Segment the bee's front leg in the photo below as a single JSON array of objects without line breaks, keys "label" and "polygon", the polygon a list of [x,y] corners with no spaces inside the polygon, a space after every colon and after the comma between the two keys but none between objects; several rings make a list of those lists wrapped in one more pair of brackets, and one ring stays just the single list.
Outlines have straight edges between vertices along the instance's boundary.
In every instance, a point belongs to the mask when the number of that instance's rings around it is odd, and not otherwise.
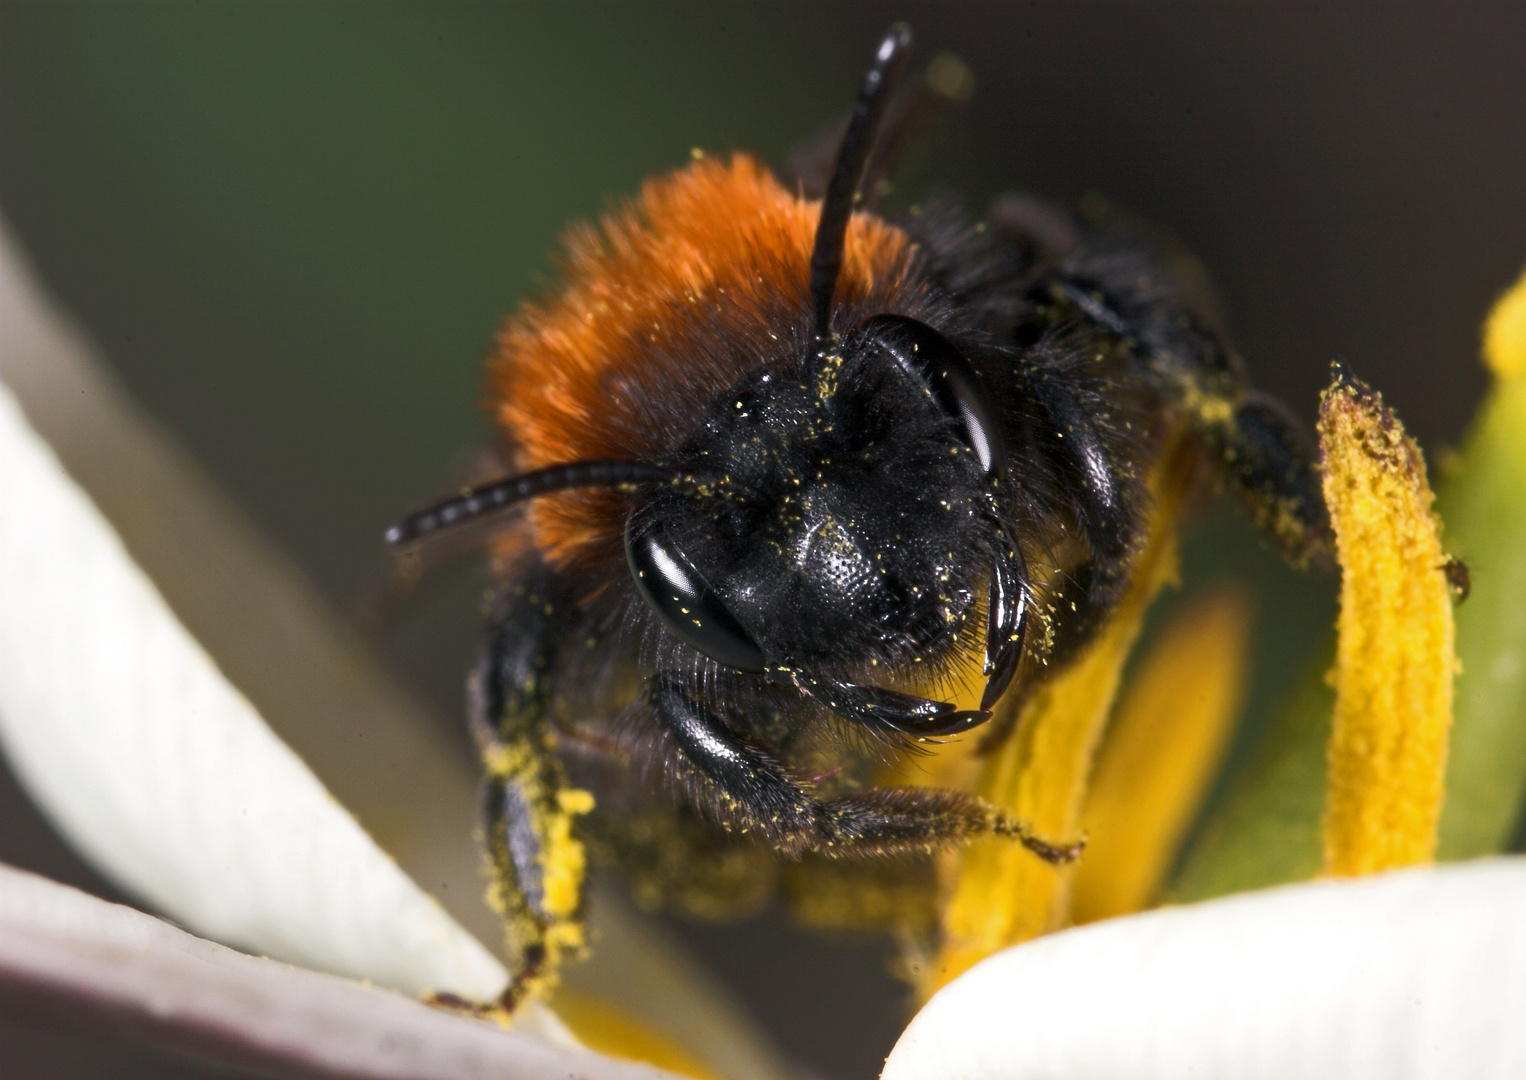
[{"label": "bee's front leg", "polygon": [[760,835],[785,857],[798,858],[807,851],[840,858],[932,852],[983,833],[1012,836],[1047,861],[1065,862],[1079,854],[1079,847],[1049,844],[974,795],[940,788],[874,788],[820,800],[769,752],[737,735],[723,720],[697,702],[676,677],[660,675],[653,679],[650,700],[658,724],[668,732],[684,762],[702,778],[694,795],[727,828]]},{"label": "bee's front leg", "polygon": [[486,772],[481,795],[481,813],[492,877],[488,902],[503,915],[516,969],[501,1004],[511,1009],[529,997],[553,988],[562,958],[578,956],[586,945],[582,917],[586,856],[574,826],[576,818],[592,809],[594,800],[588,792],[572,787],[556,754],[548,682],[554,648],[568,615],[556,603],[550,574],[524,576],[500,596],[487,649],[470,685],[470,718]]},{"label": "bee's front leg", "polygon": [[1032,365],[1025,371],[1028,386],[1042,413],[1042,445],[1069,491],[1077,520],[1089,548],[1092,570],[1091,599],[1094,605],[1105,610],[1120,596],[1125,585],[1132,556],[1141,531],[1140,507],[1144,501],[1138,477],[1107,438],[1108,419],[1074,392],[1062,377],[1040,365]]}]

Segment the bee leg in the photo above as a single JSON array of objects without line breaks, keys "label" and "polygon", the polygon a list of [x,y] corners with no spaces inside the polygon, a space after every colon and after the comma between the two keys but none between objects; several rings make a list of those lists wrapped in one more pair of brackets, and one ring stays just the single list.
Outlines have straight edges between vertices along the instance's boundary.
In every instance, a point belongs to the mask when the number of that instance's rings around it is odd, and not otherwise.
[{"label": "bee leg", "polygon": [[[629,889],[632,897],[643,910],[667,910],[706,919],[734,918],[755,912],[769,900],[776,883],[779,860],[767,846],[720,829],[694,805],[667,796],[661,789],[662,774],[676,757],[666,739],[653,740],[646,725],[624,725],[617,719],[611,727],[558,722],[558,757],[565,763],[573,783],[599,793],[596,809],[578,821],[578,835],[586,847],[589,865],[612,869]],[[651,708],[644,700],[629,707],[633,713]]]},{"label": "bee leg", "polygon": [[934,788],[874,788],[841,796],[823,804],[827,835],[809,850],[834,858],[857,858],[932,853],[981,835],[996,835],[1016,840],[1042,860],[1058,866],[1075,860],[1085,847],[1085,840],[1059,844],[1037,836],[1027,823],[1011,818],[977,797],[954,790]]},{"label": "bee leg", "polygon": [[1243,365],[1205,318],[1184,306],[1171,319],[1147,319],[1140,317],[1141,297],[1124,303],[1132,288],[1123,280],[1108,281],[1102,290],[1086,289],[1078,281],[1058,279],[1050,287],[1103,331],[1132,346],[1154,384],[1180,404],[1220,462],[1222,472],[1256,523],[1296,567],[1328,558],[1329,524],[1313,453],[1298,421],[1273,397],[1244,388]]},{"label": "bee leg", "polygon": [[1330,526],[1315,459],[1297,422],[1280,402],[1266,394],[1249,391],[1227,420],[1204,425],[1205,439],[1221,460],[1223,473],[1258,527],[1275,542],[1295,567],[1328,558]]},{"label": "bee leg", "polygon": [[709,807],[723,824],[761,833],[783,849],[800,849],[802,837],[814,829],[815,805],[807,789],[789,777],[782,764],[768,752],[741,739],[721,719],[699,705],[672,677],[658,676],[652,680],[650,699],[655,717],[672,738],[682,758],[715,787],[707,792]]},{"label": "bee leg", "polygon": [[973,795],[940,788],[879,788],[850,793],[823,801],[790,775],[769,752],[740,738],[721,719],[699,705],[673,678],[660,676],[653,680],[650,699],[656,718],[671,736],[682,758],[708,782],[695,792],[725,827],[761,835],[779,852],[793,859],[811,851],[834,858],[929,853],[980,834],[1008,835],[1049,861],[1067,861],[1079,853],[1079,847],[1054,845],[1033,835],[1024,823],[1014,821]]},{"label": "bee leg", "polygon": [[491,872],[488,902],[504,916],[510,947],[516,958],[514,977],[502,1003],[509,1008],[554,986],[561,959],[580,954],[584,946],[582,915],[585,866],[584,847],[576,835],[575,819],[593,808],[590,793],[572,787],[555,752],[555,738],[549,719],[551,704],[545,679],[566,613],[552,600],[549,573],[529,574],[499,597],[488,645],[469,686],[469,718],[487,772],[481,794],[482,822]]},{"label": "bee leg", "polygon": [[1073,509],[1091,553],[1090,603],[1101,611],[1109,607],[1121,590],[1139,531],[1138,506],[1142,503],[1132,471],[1108,447],[1100,425],[1062,381],[1041,368],[1030,368],[1027,373],[1030,390],[1050,425],[1046,451],[1074,496]]}]

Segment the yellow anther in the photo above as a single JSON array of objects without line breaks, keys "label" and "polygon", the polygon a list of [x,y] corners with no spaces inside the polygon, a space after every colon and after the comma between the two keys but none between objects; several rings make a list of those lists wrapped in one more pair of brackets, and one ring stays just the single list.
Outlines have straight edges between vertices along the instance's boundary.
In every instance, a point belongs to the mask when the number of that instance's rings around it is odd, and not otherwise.
[{"label": "yellow anther", "polygon": [[1325,867],[1332,874],[1361,874],[1428,861],[1434,855],[1451,714],[1454,659],[1452,601],[1445,576],[1436,569],[1445,563],[1423,456],[1377,393],[1339,369],[1334,383],[1323,395],[1319,426],[1326,498],[1334,530],[1342,580],[1334,680],[1336,703],[1328,756],[1328,786],[1324,828]]}]

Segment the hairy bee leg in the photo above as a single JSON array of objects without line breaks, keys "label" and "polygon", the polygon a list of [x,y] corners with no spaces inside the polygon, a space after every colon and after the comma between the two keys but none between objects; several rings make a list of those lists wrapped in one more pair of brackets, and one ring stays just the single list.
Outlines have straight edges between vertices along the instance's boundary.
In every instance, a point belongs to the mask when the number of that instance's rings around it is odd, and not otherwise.
[{"label": "hairy bee leg", "polygon": [[779,860],[769,847],[718,828],[694,807],[671,799],[652,797],[649,773],[636,765],[626,746],[611,742],[579,743],[575,733],[564,733],[561,753],[574,779],[600,792],[598,807],[579,822],[579,833],[587,848],[590,865],[614,869],[644,910],[667,910],[705,919],[733,918],[751,914],[767,903],[776,885]]},{"label": "hairy bee leg", "polygon": [[1313,452],[1297,421],[1279,401],[1263,393],[1245,389],[1238,359],[1204,324],[1183,312],[1172,327],[1170,336],[1130,321],[1116,304],[1097,292],[1088,293],[1073,282],[1057,282],[1053,287],[1104,330],[1132,344],[1142,355],[1143,364],[1162,389],[1183,404],[1190,420],[1219,459],[1221,470],[1260,529],[1276,542],[1290,562],[1301,566],[1322,552],[1328,542],[1329,522]]},{"label": "hairy bee leg", "polygon": [[1089,603],[1100,611],[1107,610],[1126,577],[1139,526],[1133,474],[1125,463],[1118,461],[1107,445],[1099,425],[1062,381],[1042,368],[1032,367],[1026,373],[1032,394],[1052,426],[1047,452],[1062,474],[1069,479],[1079,524],[1089,547]]},{"label": "hairy bee leg", "polygon": [[932,788],[877,788],[820,801],[765,750],[740,739],[723,721],[702,707],[672,679],[660,676],[653,680],[651,702],[656,718],[671,735],[684,760],[710,782],[703,794],[712,812],[729,828],[760,834],[782,854],[795,859],[807,852],[842,858],[931,852],[984,833],[1011,836],[1044,859],[1066,861],[1068,848],[1038,838],[1022,823],[1014,821],[976,797],[952,790]]},{"label": "hairy bee leg", "polygon": [[580,954],[584,945],[582,914],[585,866],[584,849],[574,830],[575,818],[593,808],[590,794],[571,787],[556,755],[546,674],[551,664],[553,643],[561,639],[566,614],[552,598],[550,574],[536,567],[499,595],[487,647],[469,688],[469,718],[487,772],[481,795],[482,820],[492,877],[488,901],[502,913],[516,964],[503,1004],[511,1007],[554,984],[561,959]]},{"label": "hairy bee leg", "polygon": [[782,765],[763,749],[747,743],[717,717],[702,707],[671,678],[658,676],[651,681],[650,702],[658,723],[670,734],[683,758],[716,787],[718,815],[727,821],[737,815],[727,812],[739,810],[744,824],[755,824],[765,836],[794,835],[811,830],[814,822],[814,802],[805,788],[788,776]]},{"label": "hairy bee leg", "polygon": [[1204,324],[1183,312],[1167,336],[1157,329],[1135,325],[1099,293],[1087,293],[1069,281],[1054,285],[1075,307],[1107,331],[1140,351],[1145,368],[1165,392],[1179,401],[1194,426],[1219,459],[1221,471],[1251,515],[1253,522],[1277,544],[1290,562],[1300,566],[1325,552],[1328,543],[1329,522],[1313,452],[1297,421],[1279,401],[1263,393],[1244,389],[1239,360]]},{"label": "hairy bee leg", "polygon": [[1298,423],[1277,399],[1251,391],[1226,421],[1206,426],[1203,434],[1222,462],[1222,471],[1259,528],[1279,545],[1288,561],[1299,566],[1328,554],[1330,526],[1314,455],[1301,435]]},{"label": "hairy bee leg", "polygon": [[1020,263],[1039,265],[1028,294],[1039,299],[1040,322],[1059,328],[1078,318],[1124,349],[1152,385],[1181,408],[1219,460],[1220,474],[1238,495],[1259,528],[1275,541],[1293,565],[1327,559],[1329,527],[1313,455],[1300,425],[1278,401],[1245,388],[1244,366],[1206,313],[1212,306],[1181,272],[1183,259],[1164,258],[1124,235],[1082,226],[1059,208],[1027,196],[1007,196],[993,204],[990,219]]},{"label": "hairy bee leg", "polygon": [[[1126,344],[1153,383],[1181,406],[1219,461],[1221,472],[1259,527],[1295,566],[1328,558],[1329,525],[1314,454],[1302,427],[1280,401],[1245,387],[1242,362],[1202,317],[1180,302],[1170,318],[1161,318],[1158,306],[1114,270],[1110,281],[1087,281],[1060,274],[1049,281],[1049,291],[1107,334]],[[1167,276],[1157,267],[1145,275]]]},{"label": "hairy bee leg", "polygon": [[977,797],[953,790],[928,788],[876,788],[837,797],[821,805],[831,823],[830,834],[809,850],[834,858],[856,858],[933,852],[981,835],[997,835],[1014,839],[1042,860],[1057,865],[1075,860],[1084,848],[1084,840],[1071,843],[1052,842],[1037,835],[1027,823],[1012,819]]}]

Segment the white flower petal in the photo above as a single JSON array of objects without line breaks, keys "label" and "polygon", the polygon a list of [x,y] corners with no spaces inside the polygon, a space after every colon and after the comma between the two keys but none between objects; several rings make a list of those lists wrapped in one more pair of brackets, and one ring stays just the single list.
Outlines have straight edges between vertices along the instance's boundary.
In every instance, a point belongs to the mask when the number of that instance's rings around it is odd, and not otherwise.
[{"label": "white flower petal", "polygon": [[1526,1071],[1526,859],[1500,859],[1356,880],[1324,881],[1129,917],[1062,932],[993,956],[942,989],[915,1018],[886,1062],[884,1080],[1035,1078],[1082,1080],[1177,1078],[1518,1078]]},{"label": "white flower petal", "polygon": [[561,1080],[572,1075],[593,1080],[655,1080],[670,1075],[642,1066],[559,1049],[525,1036],[520,1024],[512,1031],[431,1008],[396,993],[246,955],[185,933],[155,918],[0,865],[0,982],[12,996],[22,996],[32,1013],[50,1013],[74,1023],[103,1023],[202,1058],[286,1076],[343,1076],[358,1080],[469,1080],[511,1076],[521,1080]]},{"label": "white flower petal", "polygon": [[330,972],[365,978],[406,991],[447,990],[475,999],[491,999],[507,982],[503,967],[384,855],[258,715],[181,625],[106,521],[33,432],[7,389],[0,396],[0,699],[0,727],[8,755],[27,788],[74,844],[127,888],[206,936]]}]

